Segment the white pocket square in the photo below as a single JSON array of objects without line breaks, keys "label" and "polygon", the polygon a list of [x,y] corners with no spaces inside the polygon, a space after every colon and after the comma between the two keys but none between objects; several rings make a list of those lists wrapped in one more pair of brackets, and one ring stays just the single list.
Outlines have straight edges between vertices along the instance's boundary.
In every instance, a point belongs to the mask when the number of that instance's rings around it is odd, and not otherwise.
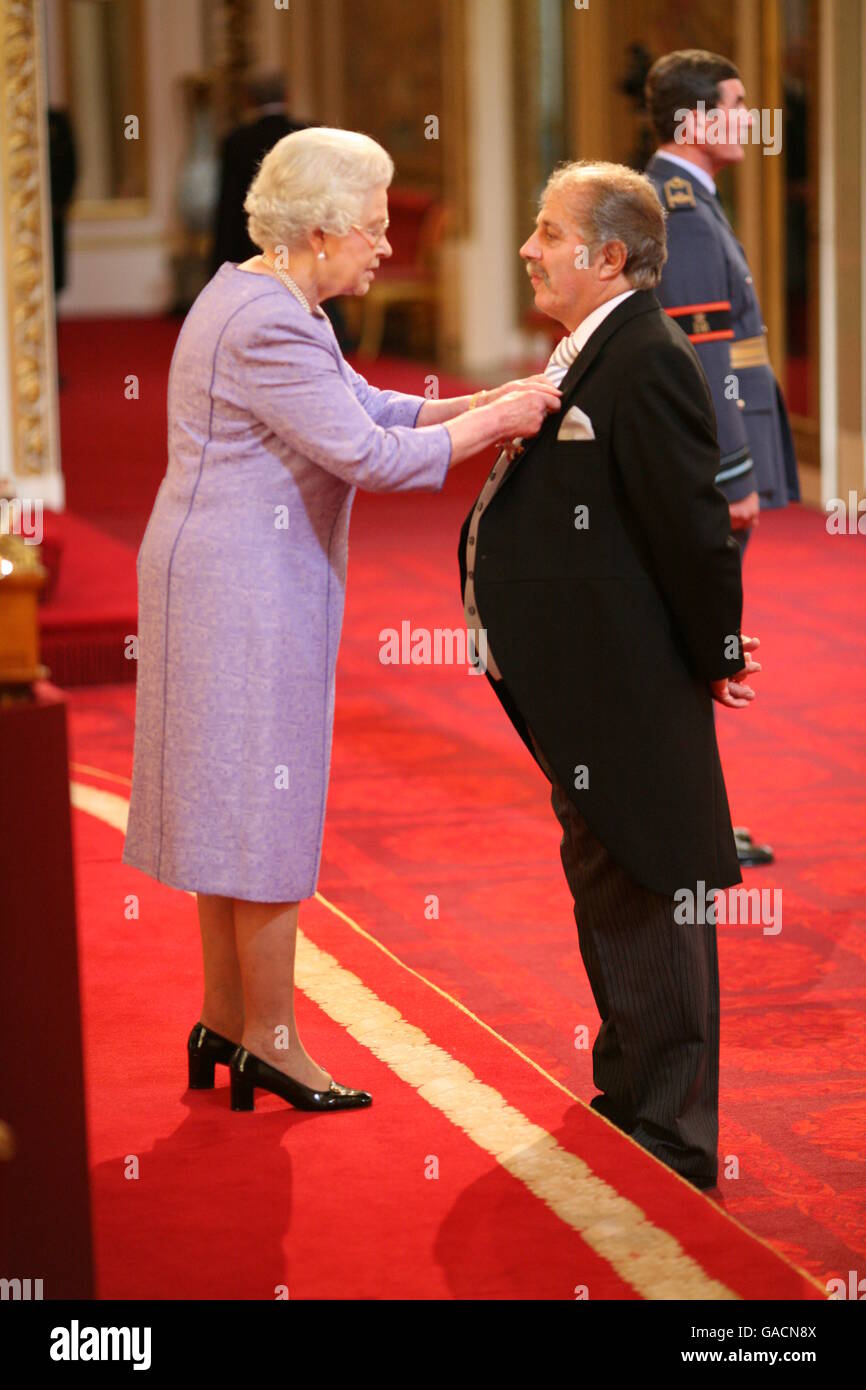
[{"label": "white pocket square", "polygon": [[564,441],[587,440],[595,439],[594,430],[589,416],[574,405],[565,414],[557,434],[557,440]]}]

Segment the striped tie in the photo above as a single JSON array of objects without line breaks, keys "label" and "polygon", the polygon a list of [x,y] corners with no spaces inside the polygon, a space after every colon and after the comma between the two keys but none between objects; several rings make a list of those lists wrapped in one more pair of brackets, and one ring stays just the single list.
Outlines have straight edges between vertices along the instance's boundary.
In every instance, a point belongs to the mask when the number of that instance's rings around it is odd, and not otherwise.
[{"label": "striped tie", "polygon": [[[576,344],[577,331],[560,339],[544,368],[544,374],[554,385],[559,386],[578,355],[579,350]],[[503,459],[512,462],[522,450],[523,442],[522,438],[517,438],[505,447],[497,463]]]},{"label": "striped tie", "polygon": [[551,356],[545,369],[544,374],[558,386],[561,382],[578,354],[578,349],[575,342],[576,333],[572,333],[559,341]]}]

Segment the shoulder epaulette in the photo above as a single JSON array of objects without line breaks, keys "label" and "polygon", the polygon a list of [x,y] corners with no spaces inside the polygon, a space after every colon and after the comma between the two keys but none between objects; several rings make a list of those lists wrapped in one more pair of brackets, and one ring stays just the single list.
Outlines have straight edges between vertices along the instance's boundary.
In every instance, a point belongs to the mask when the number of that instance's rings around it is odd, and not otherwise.
[{"label": "shoulder epaulette", "polygon": [[692,184],[687,178],[680,176],[674,176],[664,182],[663,187],[666,205],[669,210],[675,210],[685,207],[696,207],[696,201]]}]

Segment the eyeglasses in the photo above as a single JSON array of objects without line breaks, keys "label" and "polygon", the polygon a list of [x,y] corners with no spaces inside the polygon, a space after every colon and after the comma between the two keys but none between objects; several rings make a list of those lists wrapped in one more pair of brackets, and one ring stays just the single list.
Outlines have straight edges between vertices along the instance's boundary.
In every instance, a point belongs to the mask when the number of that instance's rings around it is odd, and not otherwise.
[{"label": "eyeglasses", "polygon": [[375,227],[366,229],[357,224],[350,224],[353,229],[358,230],[371,247],[376,247],[384,238],[390,224],[390,220],[387,217],[383,222],[376,225]]}]

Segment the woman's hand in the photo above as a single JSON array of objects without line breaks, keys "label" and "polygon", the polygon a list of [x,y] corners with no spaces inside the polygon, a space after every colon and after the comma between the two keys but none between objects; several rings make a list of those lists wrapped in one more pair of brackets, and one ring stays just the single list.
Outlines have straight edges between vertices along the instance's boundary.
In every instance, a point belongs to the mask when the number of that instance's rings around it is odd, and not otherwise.
[{"label": "woman's hand", "polygon": [[518,379],[505,383],[499,387],[479,393],[481,398],[476,404],[483,406],[494,404],[508,394],[539,389],[546,390],[550,388],[556,389],[550,379],[543,372],[529,377]]},{"label": "woman's hand", "polygon": [[503,392],[495,402],[464,411],[458,416],[443,422],[452,437],[451,466],[498,441],[532,436],[537,433],[548,413],[561,409],[561,392],[547,378],[519,390]]},{"label": "woman's hand", "polygon": [[495,415],[498,439],[506,440],[534,436],[541,427],[548,413],[559,410],[561,402],[561,391],[546,379],[543,387],[537,384],[525,389],[506,392],[492,405],[485,408]]},{"label": "woman's hand", "polygon": [[444,424],[465,413],[475,414],[501,402],[507,395],[540,391],[556,400],[556,409],[561,402],[561,392],[544,373],[510,382],[496,388],[476,391],[473,395],[442,399],[424,400],[415,422],[415,428],[438,424]]}]

